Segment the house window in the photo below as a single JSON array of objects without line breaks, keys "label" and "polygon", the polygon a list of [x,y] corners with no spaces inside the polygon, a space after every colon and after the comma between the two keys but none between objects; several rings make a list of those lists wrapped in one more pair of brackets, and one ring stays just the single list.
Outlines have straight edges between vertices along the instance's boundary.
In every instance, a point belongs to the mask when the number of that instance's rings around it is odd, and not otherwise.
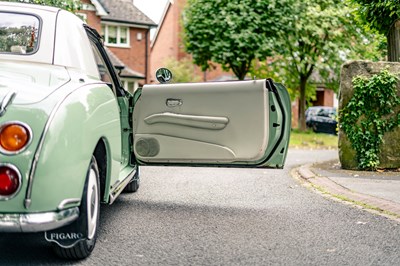
[{"label": "house window", "polygon": [[121,78],[122,84],[123,82],[124,89],[128,91],[133,94],[135,91],[139,86],[138,82],[134,80],[130,79]]},{"label": "house window", "polygon": [[126,27],[119,27],[119,34],[120,34],[119,38],[120,44],[124,44],[127,45],[128,43],[128,39],[129,29]]},{"label": "house window", "polygon": [[112,46],[129,47],[129,27],[123,26],[106,25],[102,25],[102,36],[104,40],[106,45]]}]

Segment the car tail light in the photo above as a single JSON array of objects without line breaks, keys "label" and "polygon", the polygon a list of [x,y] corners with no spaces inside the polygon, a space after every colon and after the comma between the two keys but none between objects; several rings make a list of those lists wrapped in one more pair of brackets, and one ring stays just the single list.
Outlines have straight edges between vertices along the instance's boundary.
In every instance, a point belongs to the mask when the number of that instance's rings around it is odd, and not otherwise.
[{"label": "car tail light", "polygon": [[8,166],[0,166],[0,197],[3,196],[10,196],[16,193],[20,186],[21,181],[20,176],[17,170],[12,167]]},{"label": "car tail light", "polygon": [[8,153],[14,153],[18,152],[28,145],[31,137],[30,130],[25,126],[19,123],[10,123],[5,125],[0,128],[0,146],[2,150]]}]

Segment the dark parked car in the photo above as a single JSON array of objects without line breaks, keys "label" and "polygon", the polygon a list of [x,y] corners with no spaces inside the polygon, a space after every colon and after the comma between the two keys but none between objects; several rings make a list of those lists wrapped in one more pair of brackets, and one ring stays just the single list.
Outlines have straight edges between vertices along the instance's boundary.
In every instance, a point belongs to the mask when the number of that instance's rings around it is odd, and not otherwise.
[{"label": "dark parked car", "polygon": [[306,124],[308,128],[312,128],[314,132],[326,133],[331,134],[337,134],[337,121],[336,119],[337,115],[337,111],[335,107],[318,106],[314,106],[307,109],[305,114],[306,118]]}]

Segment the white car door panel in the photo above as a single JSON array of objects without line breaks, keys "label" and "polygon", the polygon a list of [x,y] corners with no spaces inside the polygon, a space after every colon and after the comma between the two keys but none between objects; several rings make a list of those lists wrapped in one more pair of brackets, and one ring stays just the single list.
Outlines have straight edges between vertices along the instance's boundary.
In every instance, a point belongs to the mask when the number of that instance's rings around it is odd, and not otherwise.
[{"label": "white car door panel", "polygon": [[[135,105],[133,115],[133,123],[134,137],[133,146],[136,159],[144,163],[193,164],[219,164],[254,163],[264,159],[268,148],[272,145],[269,141],[270,124],[270,94],[268,90],[266,80],[253,80],[249,81],[194,83],[151,85],[145,85]],[[279,132],[279,128],[273,130]],[[274,142],[277,138],[271,138]]]}]

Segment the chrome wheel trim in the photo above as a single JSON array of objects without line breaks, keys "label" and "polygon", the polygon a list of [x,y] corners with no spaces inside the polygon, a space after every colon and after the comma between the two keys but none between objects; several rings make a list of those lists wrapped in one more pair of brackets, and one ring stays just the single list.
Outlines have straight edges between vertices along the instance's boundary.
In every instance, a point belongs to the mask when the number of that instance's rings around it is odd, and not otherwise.
[{"label": "chrome wheel trim", "polygon": [[99,209],[99,194],[97,180],[97,175],[96,171],[92,168],[90,168],[89,177],[88,175],[89,180],[87,190],[87,213],[88,235],[88,239],[90,240],[94,238],[96,232],[97,226],[97,218]]}]

